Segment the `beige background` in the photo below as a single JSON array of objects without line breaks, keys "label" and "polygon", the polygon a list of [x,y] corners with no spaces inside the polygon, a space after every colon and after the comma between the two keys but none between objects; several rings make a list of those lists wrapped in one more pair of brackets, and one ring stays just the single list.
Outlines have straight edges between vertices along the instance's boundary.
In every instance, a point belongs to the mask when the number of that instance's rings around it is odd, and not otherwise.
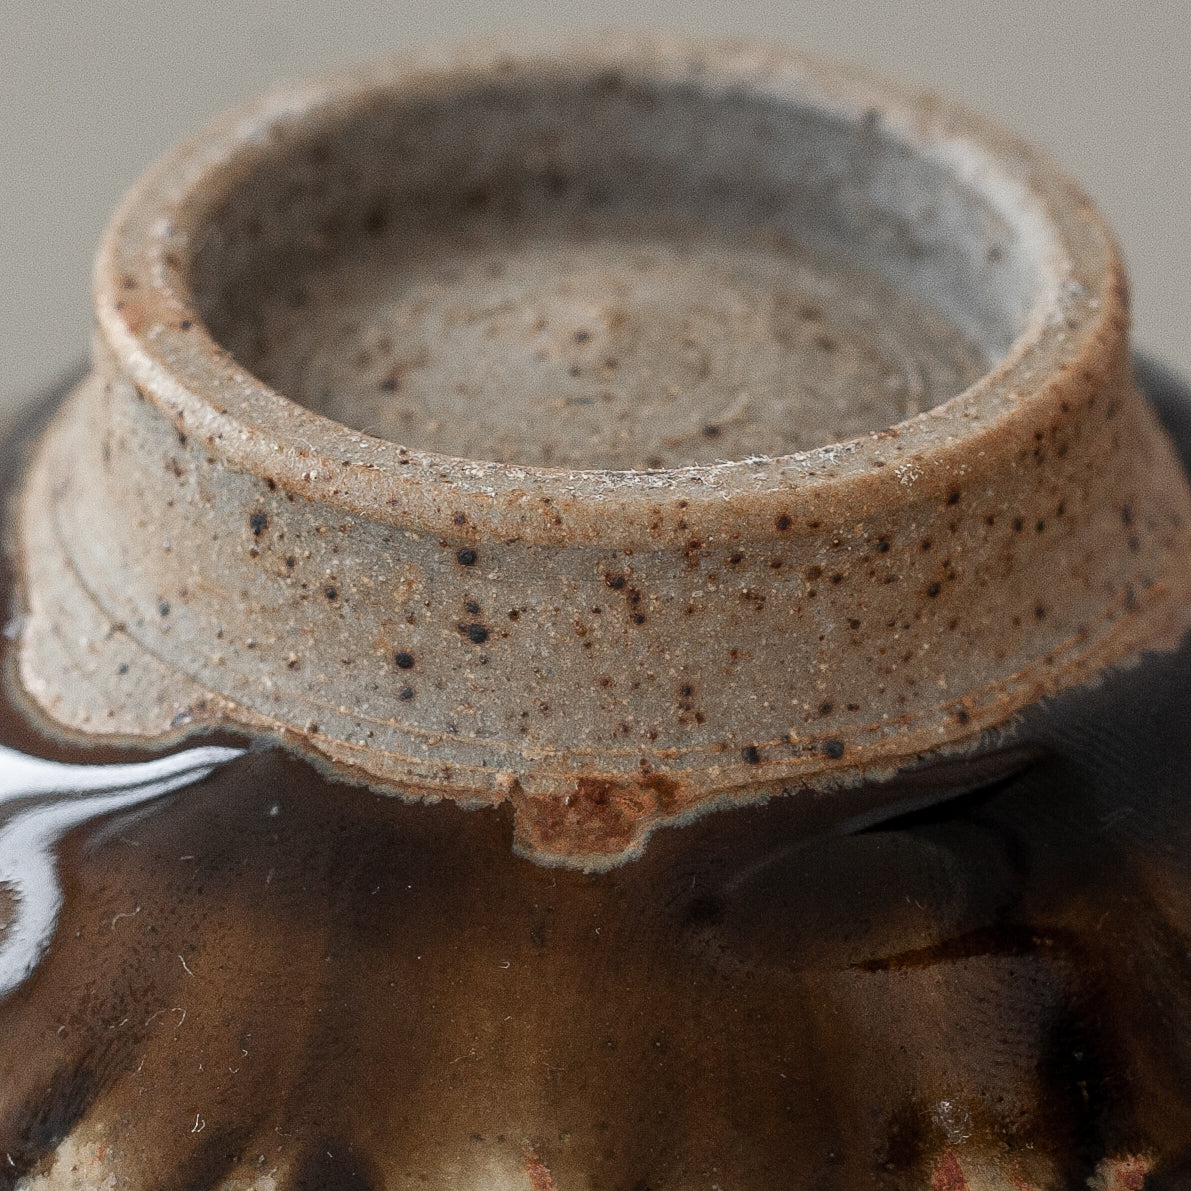
[{"label": "beige background", "polygon": [[90,256],[111,206],[151,159],[213,114],[275,81],[380,50],[497,29],[651,26],[768,37],[863,61],[892,74],[958,95],[1043,145],[1080,177],[1118,230],[1131,269],[1138,342],[1191,375],[1191,80],[1191,0],[808,0],[737,7],[708,0],[665,0],[644,8],[623,0],[597,0],[567,5],[549,0],[449,0],[423,5],[362,0],[208,0],[193,3],[99,0],[0,1],[0,411],[86,350]]}]

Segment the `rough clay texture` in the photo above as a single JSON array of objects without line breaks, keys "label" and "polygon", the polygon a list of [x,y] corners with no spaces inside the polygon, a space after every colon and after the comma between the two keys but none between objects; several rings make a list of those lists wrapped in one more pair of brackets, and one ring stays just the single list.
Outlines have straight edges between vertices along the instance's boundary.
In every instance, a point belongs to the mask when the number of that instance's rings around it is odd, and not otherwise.
[{"label": "rough clay texture", "polygon": [[774,235],[759,242],[704,226],[641,227],[644,219],[587,220],[566,239],[533,226],[512,236],[498,214],[457,220],[450,232],[418,235],[405,223],[390,237],[374,236],[346,260],[278,286],[227,326],[225,341],[238,359],[279,391],[347,425],[396,442],[453,456],[554,467],[661,470],[753,456],[789,454],[880,430],[961,391],[984,372],[983,355],[931,308],[832,259],[817,259]]},{"label": "rough clay texture", "polygon": [[600,868],[637,852],[653,826],[723,803],[809,787],[849,787],[942,748],[962,748],[1030,703],[1179,637],[1191,607],[1191,496],[1166,441],[1131,380],[1124,280],[1108,231],[1078,189],[1026,146],[963,111],[789,53],[615,38],[561,51],[487,51],[397,63],[279,94],[228,117],[156,167],[117,212],[98,261],[96,364],[42,441],[22,498],[21,683],[37,707],[68,732],[150,741],[221,723],[279,735],[354,777],[407,796],[515,804],[519,848],[540,860]]}]

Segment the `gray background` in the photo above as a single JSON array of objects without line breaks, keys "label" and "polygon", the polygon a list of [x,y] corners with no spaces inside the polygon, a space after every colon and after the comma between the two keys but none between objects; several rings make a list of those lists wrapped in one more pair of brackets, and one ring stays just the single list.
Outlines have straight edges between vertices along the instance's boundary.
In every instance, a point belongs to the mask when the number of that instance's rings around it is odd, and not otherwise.
[{"label": "gray background", "polygon": [[192,4],[103,0],[0,1],[0,411],[86,350],[90,257],[109,211],[122,192],[155,156],[215,113],[275,81],[390,48],[496,30],[645,26],[760,36],[866,62],[892,74],[964,98],[1044,146],[1080,178],[1118,231],[1131,271],[1137,341],[1191,375],[1191,86],[1187,70],[1191,39],[1191,1],[1182,0],[832,0],[728,6],[709,0],[666,0],[644,8],[621,0],[566,5],[548,0],[448,0],[421,6],[365,0],[210,0]]}]

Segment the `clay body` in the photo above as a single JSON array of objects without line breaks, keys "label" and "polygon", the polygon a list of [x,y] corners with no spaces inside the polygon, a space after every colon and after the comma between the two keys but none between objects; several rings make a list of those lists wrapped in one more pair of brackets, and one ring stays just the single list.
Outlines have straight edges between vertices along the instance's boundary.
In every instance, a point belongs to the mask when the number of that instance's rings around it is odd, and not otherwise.
[{"label": "clay body", "polygon": [[1123,274],[1109,232],[1072,182],[1005,132],[857,73],[753,46],[614,40],[565,50],[461,50],[289,90],[231,116],[156,167],[116,214],[97,265],[97,348],[91,371],[5,440],[4,696],[0,711],[0,1071],[0,1181],[15,1187],[598,1191],[1175,1187],[1191,1174],[1187,657],[1191,599],[1191,403],[1170,377],[1134,385]]},{"label": "clay body", "polygon": [[160,743],[218,724],[276,735],[378,788],[516,809],[517,849],[548,863],[597,869],[637,855],[658,826],[788,790],[858,789],[934,750],[963,751],[1025,706],[1181,634],[1191,616],[1191,490],[1131,378],[1124,274],[1109,230],[1072,181],[1023,143],[960,109],[788,52],[660,38],[585,42],[562,50],[489,46],[301,85],[233,113],[155,166],[116,212],[97,259],[95,366],[52,422],[32,458],[17,517],[26,607],[17,656],[22,688],[57,725],[87,735]]}]

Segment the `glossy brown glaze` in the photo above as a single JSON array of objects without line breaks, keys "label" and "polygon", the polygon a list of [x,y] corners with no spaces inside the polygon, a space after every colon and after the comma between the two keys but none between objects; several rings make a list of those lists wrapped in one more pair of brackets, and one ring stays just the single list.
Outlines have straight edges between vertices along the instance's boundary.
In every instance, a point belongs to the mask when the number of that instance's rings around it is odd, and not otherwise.
[{"label": "glossy brown glaze", "polygon": [[[1096,690],[1031,712],[1003,752],[954,772],[906,778],[893,800],[977,784],[966,797],[849,835],[831,833],[798,798],[717,814],[655,834],[644,856],[603,875],[540,867],[513,854],[511,809],[408,804],[323,779],[308,764],[277,750],[252,751],[195,787],[72,831],[60,849],[65,901],[52,946],[33,976],[0,1004],[0,1180],[6,1186],[371,1191],[422,1188],[546,1191],[929,1189],[1175,1188],[1191,1173],[1191,939],[1191,817],[1187,812],[1187,652],[1116,675]],[[0,742],[77,763],[129,758],[52,744],[8,703],[0,713]]]}]

